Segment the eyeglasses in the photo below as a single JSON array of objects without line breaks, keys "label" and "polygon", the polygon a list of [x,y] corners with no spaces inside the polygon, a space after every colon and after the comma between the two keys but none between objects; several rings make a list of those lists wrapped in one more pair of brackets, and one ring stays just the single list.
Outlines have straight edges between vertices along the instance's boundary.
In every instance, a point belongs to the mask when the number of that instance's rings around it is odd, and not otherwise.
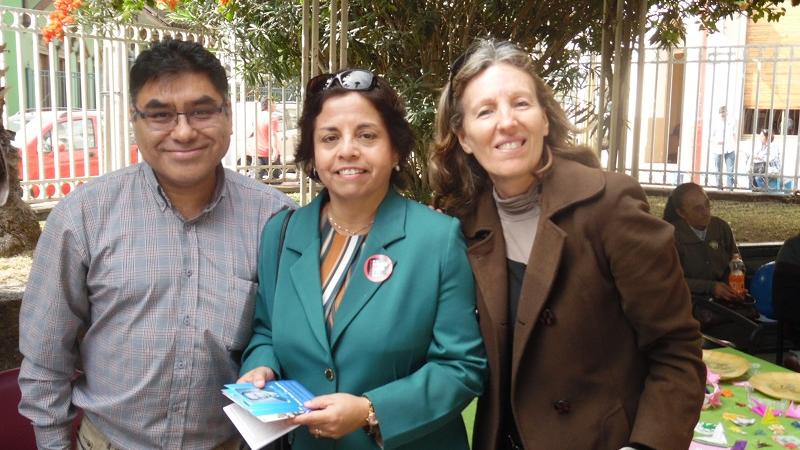
[{"label": "eyeglasses", "polygon": [[311,94],[316,94],[334,87],[338,83],[339,86],[346,90],[357,91],[368,91],[373,89],[377,83],[377,78],[372,72],[362,69],[352,69],[343,71],[336,74],[322,74],[315,77],[310,80],[307,87],[307,92]]},{"label": "eyeglasses", "polygon": [[156,131],[171,131],[178,124],[178,115],[184,115],[190,127],[197,129],[202,129],[211,127],[217,125],[217,120],[220,114],[226,110],[226,105],[224,104],[218,107],[211,106],[203,107],[199,107],[189,111],[181,112],[170,110],[146,111],[140,111],[133,105],[134,117],[141,117],[151,130]]}]

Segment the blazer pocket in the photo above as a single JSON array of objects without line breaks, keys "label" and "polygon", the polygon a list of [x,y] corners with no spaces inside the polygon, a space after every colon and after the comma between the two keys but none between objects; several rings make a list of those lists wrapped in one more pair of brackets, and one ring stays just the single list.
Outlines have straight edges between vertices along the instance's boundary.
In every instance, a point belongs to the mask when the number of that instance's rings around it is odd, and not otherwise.
[{"label": "blazer pocket", "polygon": [[602,421],[602,425],[598,437],[598,442],[593,448],[599,450],[615,450],[620,448],[629,441],[631,430],[630,424],[622,404],[617,400],[612,408]]}]

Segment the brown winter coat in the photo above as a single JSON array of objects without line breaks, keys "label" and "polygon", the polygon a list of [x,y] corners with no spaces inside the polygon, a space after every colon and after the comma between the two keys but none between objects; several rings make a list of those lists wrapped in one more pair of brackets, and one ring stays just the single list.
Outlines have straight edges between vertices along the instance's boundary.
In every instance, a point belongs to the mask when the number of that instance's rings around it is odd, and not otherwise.
[{"label": "brown winter coat", "polygon": [[661,450],[686,450],[702,404],[706,371],[701,359],[699,326],[691,314],[690,296],[674,246],[672,227],[649,213],[644,193],[634,179],[556,158],[553,169],[544,177],[540,196],[541,218],[522,287],[513,338],[513,353],[508,331],[506,255],[502,229],[490,190],[482,193],[473,213],[463,219],[463,229],[468,242],[468,253],[478,287],[478,314],[489,360],[490,377],[486,392],[479,401],[473,449],[492,450],[499,447],[500,395],[509,385],[517,426],[526,450],[589,449],[617,450],[631,441]]}]

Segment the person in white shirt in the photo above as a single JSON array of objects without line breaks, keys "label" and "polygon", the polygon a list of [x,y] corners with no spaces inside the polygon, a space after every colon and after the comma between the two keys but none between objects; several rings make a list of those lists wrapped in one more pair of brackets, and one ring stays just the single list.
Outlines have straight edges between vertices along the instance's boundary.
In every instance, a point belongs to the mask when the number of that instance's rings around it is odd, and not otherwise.
[{"label": "person in white shirt", "polygon": [[752,165],[752,170],[753,176],[751,180],[753,191],[775,190],[780,189],[779,179],[781,171],[781,152],[779,146],[773,145],[774,135],[767,129],[762,129],[759,134],[760,138],[760,145],[755,150],[753,154]]},{"label": "person in white shirt", "polygon": [[738,134],[738,128],[736,120],[728,117],[726,105],[719,108],[719,118],[712,124],[711,135],[711,153],[714,159],[717,177],[717,185],[722,189],[722,162],[724,157],[725,165],[725,171],[727,174],[727,187],[733,188],[735,184],[735,179],[733,175],[736,161],[736,153]]}]

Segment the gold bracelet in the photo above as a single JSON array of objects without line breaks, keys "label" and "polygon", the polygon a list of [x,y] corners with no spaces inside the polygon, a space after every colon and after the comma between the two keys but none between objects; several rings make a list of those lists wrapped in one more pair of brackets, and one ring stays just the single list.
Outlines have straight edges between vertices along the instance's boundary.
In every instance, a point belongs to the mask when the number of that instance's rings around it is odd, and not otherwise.
[{"label": "gold bracelet", "polygon": [[368,408],[369,408],[367,417],[365,419],[364,431],[370,436],[374,435],[379,424],[377,417],[375,413],[374,407],[371,401],[367,396],[361,396],[366,399],[368,403]]}]

